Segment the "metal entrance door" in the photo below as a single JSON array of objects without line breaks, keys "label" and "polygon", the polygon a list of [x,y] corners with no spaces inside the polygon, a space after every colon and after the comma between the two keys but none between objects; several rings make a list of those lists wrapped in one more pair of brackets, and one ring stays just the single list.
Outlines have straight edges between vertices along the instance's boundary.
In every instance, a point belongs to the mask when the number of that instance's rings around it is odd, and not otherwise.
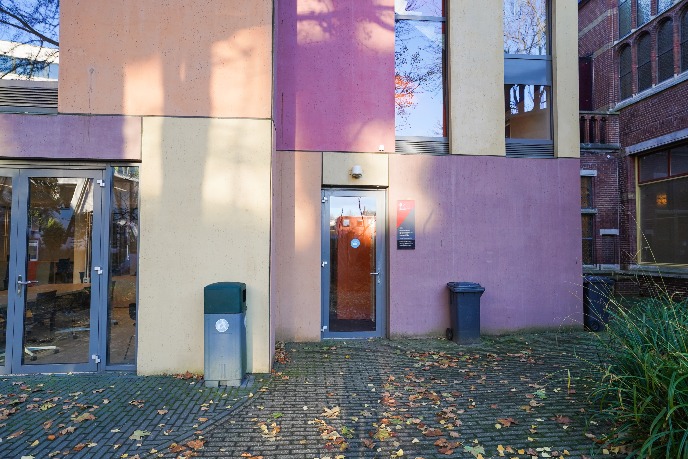
[{"label": "metal entrance door", "polygon": [[386,291],[386,212],[385,191],[343,190],[322,190],[322,338],[355,337],[379,337],[385,335]]},{"label": "metal entrance door", "polygon": [[1,257],[4,279],[0,295],[0,373],[87,371],[98,370],[102,323],[105,312],[104,289],[107,280],[103,239],[103,208],[104,172],[99,170],[4,169],[0,173],[0,235],[3,239]]}]

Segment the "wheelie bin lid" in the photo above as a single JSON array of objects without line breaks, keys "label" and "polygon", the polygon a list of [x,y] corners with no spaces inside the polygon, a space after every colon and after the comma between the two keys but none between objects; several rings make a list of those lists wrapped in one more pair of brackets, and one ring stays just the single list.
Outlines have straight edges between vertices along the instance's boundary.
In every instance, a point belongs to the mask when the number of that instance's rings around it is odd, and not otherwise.
[{"label": "wheelie bin lid", "polygon": [[450,282],[446,285],[452,292],[465,293],[482,293],[486,290],[479,283],[469,282]]}]

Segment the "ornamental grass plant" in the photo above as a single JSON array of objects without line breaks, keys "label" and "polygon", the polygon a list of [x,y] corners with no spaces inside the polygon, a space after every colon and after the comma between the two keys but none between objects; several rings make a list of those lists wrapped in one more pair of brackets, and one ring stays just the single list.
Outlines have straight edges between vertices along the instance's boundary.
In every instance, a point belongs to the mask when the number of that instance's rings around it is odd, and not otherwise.
[{"label": "ornamental grass plant", "polygon": [[605,357],[602,379],[592,393],[593,400],[598,406],[602,416],[612,427],[607,439],[611,444],[626,445],[633,451],[628,457],[651,458],[688,458],[688,301],[676,302],[669,295],[661,293],[657,297],[637,299],[633,301],[612,299],[610,303],[607,333],[601,335],[608,351]]}]

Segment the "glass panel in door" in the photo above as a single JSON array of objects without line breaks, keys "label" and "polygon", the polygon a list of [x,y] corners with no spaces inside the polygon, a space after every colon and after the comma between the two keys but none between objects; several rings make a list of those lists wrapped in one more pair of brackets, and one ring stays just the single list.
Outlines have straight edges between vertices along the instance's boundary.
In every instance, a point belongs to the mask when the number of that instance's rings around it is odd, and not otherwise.
[{"label": "glass panel in door", "polygon": [[10,255],[11,229],[12,187],[12,177],[0,177],[0,275],[3,279],[0,292],[0,367],[4,367],[7,361],[6,352],[7,331],[9,327],[8,321],[9,289],[8,291],[9,281]]},{"label": "glass panel in door", "polygon": [[135,365],[136,349],[137,287],[139,219],[139,167],[116,167],[114,171],[111,206],[110,207],[110,242],[109,246],[110,276],[108,288],[107,365]]},{"label": "glass panel in door", "polygon": [[28,177],[26,268],[24,280],[19,279],[18,290],[24,289],[23,342],[22,364],[28,365],[89,363],[90,359],[91,325],[91,274],[93,252],[94,180],[89,178]]},{"label": "glass panel in door", "polygon": [[377,328],[376,295],[376,287],[378,280],[376,240],[377,231],[376,200],[374,196],[330,196],[329,230],[330,240],[329,325],[329,332],[374,332]]}]

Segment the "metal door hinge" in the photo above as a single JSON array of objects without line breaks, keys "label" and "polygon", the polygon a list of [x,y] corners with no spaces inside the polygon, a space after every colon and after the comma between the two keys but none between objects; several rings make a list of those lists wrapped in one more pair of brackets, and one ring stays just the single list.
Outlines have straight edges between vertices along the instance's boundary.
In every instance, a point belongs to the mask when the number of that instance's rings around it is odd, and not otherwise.
[{"label": "metal door hinge", "polygon": [[101,362],[101,360],[99,356],[100,355],[94,354],[91,357],[91,359],[95,361],[96,365],[97,364]]},{"label": "metal door hinge", "polygon": [[325,267],[328,263],[327,261],[323,261],[321,264],[321,267]]},{"label": "metal door hinge", "polygon": [[103,271],[101,267],[94,267],[94,270],[98,273],[96,274],[102,275]]},{"label": "metal door hinge", "polygon": [[326,326],[322,326],[321,328],[321,332],[323,332],[327,331],[328,327]]},{"label": "metal door hinge", "polygon": [[97,179],[96,182],[100,187],[105,187],[105,181],[101,179]]},{"label": "metal door hinge", "polygon": [[322,197],[322,198],[321,202],[324,203],[326,203],[328,201],[328,197]]}]

